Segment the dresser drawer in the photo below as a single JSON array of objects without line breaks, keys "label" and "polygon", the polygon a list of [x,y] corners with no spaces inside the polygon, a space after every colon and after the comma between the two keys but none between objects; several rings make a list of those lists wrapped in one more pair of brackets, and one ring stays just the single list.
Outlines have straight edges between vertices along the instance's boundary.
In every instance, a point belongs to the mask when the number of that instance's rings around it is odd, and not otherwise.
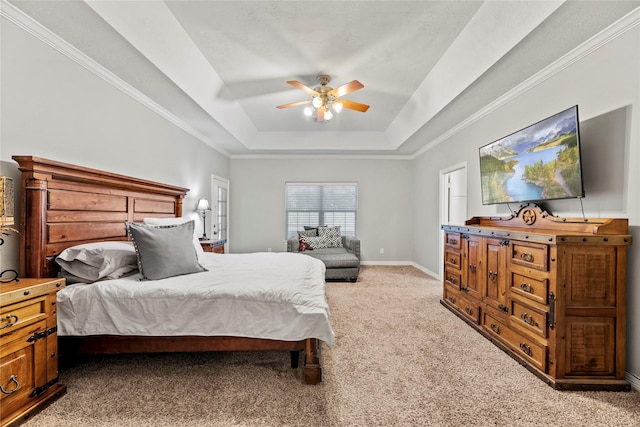
[{"label": "dresser drawer", "polygon": [[447,250],[446,252],[445,250],[445,264],[446,266],[451,268],[460,270],[461,268],[461,256],[460,252]]},{"label": "dresser drawer", "polygon": [[523,329],[526,331],[545,338],[547,337],[547,314],[545,311],[537,309],[521,303],[515,300],[511,300],[511,311],[510,324]]},{"label": "dresser drawer", "polygon": [[547,245],[516,241],[512,241],[511,246],[511,263],[513,264],[525,266],[543,271],[548,271],[548,256],[549,250]]},{"label": "dresser drawer", "polygon": [[[531,277],[535,274],[522,273],[516,270],[511,271],[510,289],[512,296],[522,297],[523,300],[529,300],[534,301],[543,305],[547,305],[548,296],[549,292],[548,288],[549,280],[545,277],[541,277],[537,278]],[[540,275],[544,275],[543,273],[539,273]]]},{"label": "dresser drawer", "polygon": [[515,354],[517,354],[542,371],[546,373],[546,368],[547,354],[546,347],[510,328],[491,314],[485,311],[483,322],[485,330],[513,349]]},{"label": "dresser drawer", "polygon": [[446,232],[445,233],[445,244],[453,248],[457,249],[461,249],[461,237],[460,233]]},{"label": "dresser drawer", "polygon": [[46,308],[46,296],[42,296],[37,298],[33,298],[22,302],[8,305],[0,308],[0,336],[9,333],[23,326],[45,319],[47,315]]},{"label": "dresser drawer", "polygon": [[452,291],[449,286],[445,286],[445,299],[449,302],[454,305],[459,312],[467,318],[476,324],[479,324],[480,316],[480,312],[478,304],[465,297],[461,296],[461,294],[456,291]]},{"label": "dresser drawer", "polygon": [[459,290],[461,283],[461,272],[457,270],[447,267],[445,270],[445,282],[450,285],[453,286],[457,287]]}]

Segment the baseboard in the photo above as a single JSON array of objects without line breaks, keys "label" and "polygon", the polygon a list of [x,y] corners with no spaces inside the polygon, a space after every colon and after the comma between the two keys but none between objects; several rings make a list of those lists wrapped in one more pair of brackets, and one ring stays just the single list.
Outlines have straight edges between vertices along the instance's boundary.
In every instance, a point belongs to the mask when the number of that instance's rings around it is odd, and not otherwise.
[{"label": "baseboard", "polygon": [[430,270],[418,264],[413,262],[411,265],[429,275],[438,280],[440,280],[440,277],[438,273],[433,272]]},{"label": "baseboard", "polygon": [[376,265],[395,266],[401,266],[412,265],[414,264],[410,261],[361,261],[361,265]]},{"label": "baseboard", "polygon": [[361,261],[361,265],[369,265],[373,266],[377,265],[388,266],[405,266],[409,265],[414,267],[429,275],[438,280],[440,280],[439,274],[435,273],[428,269],[414,262],[410,261]]},{"label": "baseboard", "polygon": [[626,371],[625,379],[630,383],[632,388],[636,391],[640,392],[640,377],[639,377],[632,373],[628,371]]}]

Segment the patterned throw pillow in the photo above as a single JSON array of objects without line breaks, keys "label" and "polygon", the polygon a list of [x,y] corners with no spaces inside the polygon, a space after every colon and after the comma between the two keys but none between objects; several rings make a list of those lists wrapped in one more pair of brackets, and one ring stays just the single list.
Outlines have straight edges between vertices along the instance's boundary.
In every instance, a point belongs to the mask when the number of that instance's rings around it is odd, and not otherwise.
[{"label": "patterned throw pillow", "polygon": [[309,249],[319,249],[328,247],[322,237],[314,236],[316,237],[306,237],[306,241],[309,245]]},{"label": "patterned throw pillow", "polygon": [[299,232],[299,234],[303,234],[308,237],[317,237],[318,235],[318,228],[316,227],[304,226],[304,231]]},{"label": "patterned throw pillow", "polygon": [[318,227],[318,233],[321,240],[322,238],[322,247],[343,247],[341,235],[340,226],[327,226],[325,227]]}]

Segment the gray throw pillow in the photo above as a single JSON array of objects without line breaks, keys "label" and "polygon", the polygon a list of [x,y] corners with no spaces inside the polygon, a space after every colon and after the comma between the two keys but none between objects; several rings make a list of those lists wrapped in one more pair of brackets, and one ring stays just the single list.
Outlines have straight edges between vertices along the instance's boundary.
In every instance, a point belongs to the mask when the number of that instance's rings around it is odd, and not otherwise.
[{"label": "gray throw pillow", "polygon": [[80,278],[87,283],[94,282],[103,279],[116,279],[138,268],[136,251],[130,242],[112,241],[106,241],[78,245],[66,249],[59,254],[55,260],[62,270],[72,275]]},{"label": "gray throw pillow", "polygon": [[206,271],[198,262],[196,253],[193,243],[193,236],[194,220],[178,225],[156,226],[145,225],[127,222],[126,226],[134,244],[137,253],[138,267],[144,279],[155,280],[176,276]]}]

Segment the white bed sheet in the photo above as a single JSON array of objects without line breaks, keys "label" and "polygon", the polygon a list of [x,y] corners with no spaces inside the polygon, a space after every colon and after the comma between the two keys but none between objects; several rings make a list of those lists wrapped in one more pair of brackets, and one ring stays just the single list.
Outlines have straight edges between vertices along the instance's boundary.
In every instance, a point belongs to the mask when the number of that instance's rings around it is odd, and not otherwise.
[{"label": "white bed sheet", "polygon": [[330,314],[325,291],[325,266],[320,260],[300,254],[287,253],[219,254],[206,253],[201,262],[209,271],[153,281],[140,281],[139,274],[115,280],[102,281],[91,284],[73,284],[58,292],[58,335],[65,336],[109,335],[177,336],[186,335],[209,336],[232,336],[297,341],[309,338],[317,338],[332,346],[335,336],[330,324]]}]

